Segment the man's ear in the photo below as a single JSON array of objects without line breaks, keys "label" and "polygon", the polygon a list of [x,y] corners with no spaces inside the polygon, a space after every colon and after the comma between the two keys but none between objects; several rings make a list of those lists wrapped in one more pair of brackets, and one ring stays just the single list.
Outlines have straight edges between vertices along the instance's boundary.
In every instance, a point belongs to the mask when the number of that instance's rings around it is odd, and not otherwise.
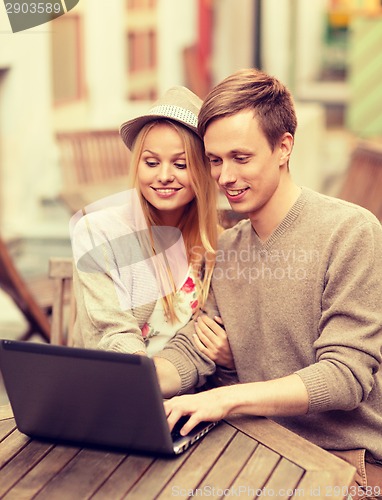
[{"label": "man's ear", "polygon": [[290,156],[293,148],[294,143],[294,139],[292,135],[290,133],[286,132],[282,137],[280,143],[280,154],[281,152],[280,161],[280,165],[284,164],[289,161]]}]

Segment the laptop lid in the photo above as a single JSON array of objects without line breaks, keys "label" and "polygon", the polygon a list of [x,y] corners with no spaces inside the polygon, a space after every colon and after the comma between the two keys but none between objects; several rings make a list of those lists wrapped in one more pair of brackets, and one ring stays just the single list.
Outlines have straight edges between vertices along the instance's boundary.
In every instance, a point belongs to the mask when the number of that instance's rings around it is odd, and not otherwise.
[{"label": "laptop lid", "polygon": [[97,350],[92,350],[19,341],[0,340],[0,367],[17,426],[20,431],[30,436],[54,441],[75,443],[83,445],[103,446],[155,454],[179,454],[208,431],[214,424],[199,425],[194,432],[174,443],[169,431],[153,360],[148,357]]}]

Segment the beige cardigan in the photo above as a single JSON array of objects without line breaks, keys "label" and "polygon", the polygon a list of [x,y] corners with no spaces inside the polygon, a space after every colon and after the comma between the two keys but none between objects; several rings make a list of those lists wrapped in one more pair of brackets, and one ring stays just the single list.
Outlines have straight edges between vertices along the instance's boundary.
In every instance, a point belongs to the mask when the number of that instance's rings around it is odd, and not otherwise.
[{"label": "beige cardigan", "polygon": [[129,206],[124,205],[101,210],[85,215],[75,225],[72,236],[72,243],[75,266],[73,279],[74,291],[78,310],[73,334],[74,346],[118,351],[132,353],[145,350],[145,342],[142,336],[141,329],[152,313],[159,294],[157,282],[149,261],[145,260],[137,236],[137,231],[142,230],[142,220],[136,217]]}]

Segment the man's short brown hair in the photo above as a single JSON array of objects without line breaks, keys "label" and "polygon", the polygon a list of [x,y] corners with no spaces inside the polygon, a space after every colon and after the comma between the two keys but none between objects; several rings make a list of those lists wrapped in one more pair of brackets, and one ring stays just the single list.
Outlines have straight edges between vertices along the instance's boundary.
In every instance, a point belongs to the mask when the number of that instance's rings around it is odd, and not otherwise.
[{"label": "man's short brown hair", "polygon": [[254,115],[257,119],[261,128],[267,139],[272,151],[284,133],[288,132],[294,137],[297,121],[293,99],[289,90],[277,79],[257,69],[252,68],[240,70],[226,78],[209,92],[200,110],[198,120],[198,127],[200,135],[204,137],[207,127],[216,119],[232,115],[244,110],[253,109]]}]

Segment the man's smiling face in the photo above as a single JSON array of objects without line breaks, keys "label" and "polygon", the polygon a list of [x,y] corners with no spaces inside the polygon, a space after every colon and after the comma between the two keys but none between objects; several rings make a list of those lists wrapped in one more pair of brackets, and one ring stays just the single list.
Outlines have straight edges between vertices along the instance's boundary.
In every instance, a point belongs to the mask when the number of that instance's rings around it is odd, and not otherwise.
[{"label": "man's smiling face", "polygon": [[247,213],[250,218],[254,217],[265,209],[277,192],[279,186],[282,167],[287,170],[287,162],[289,157],[282,139],[273,152],[253,113],[253,109],[248,109],[232,115],[214,120],[208,127],[204,136],[205,150],[210,162],[212,175],[227,198],[233,210],[242,213]]}]

